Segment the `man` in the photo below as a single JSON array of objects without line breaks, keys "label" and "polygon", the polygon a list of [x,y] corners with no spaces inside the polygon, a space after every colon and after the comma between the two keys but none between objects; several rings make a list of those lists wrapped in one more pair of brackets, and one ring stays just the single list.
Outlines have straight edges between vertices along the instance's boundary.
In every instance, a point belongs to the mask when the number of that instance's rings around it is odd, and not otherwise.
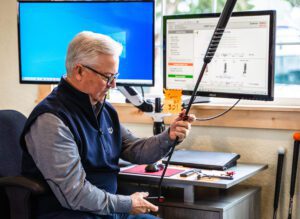
[{"label": "man", "polygon": [[157,211],[158,207],[145,200],[148,194],[144,192],[139,192],[126,196],[116,194],[117,187],[118,161],[120,157],[134,163],[152,163],[163,157],[169,150],[172,143],[177,136],[181,141],[187,136],[194,117],[190,116],[187,121],[183,121],[179,115],[171,125],[169,129],[159,135],[144,139],[136,138],[124,127],[120,123],[116,112],[110,104],[105,101],[108,90],[115,87],[118,74],[119,58],[122,50],[122,46],[107,36],[90,32],[81,32],[70,43],[66,60],[67,76],[62,78],[57,88],[36,107],[28,118],[21,140],[24,147],[23,174],[46,181],[50,188],[51,193],[38,198],[37,215],[41,218],[155,218],[144,213]]}]

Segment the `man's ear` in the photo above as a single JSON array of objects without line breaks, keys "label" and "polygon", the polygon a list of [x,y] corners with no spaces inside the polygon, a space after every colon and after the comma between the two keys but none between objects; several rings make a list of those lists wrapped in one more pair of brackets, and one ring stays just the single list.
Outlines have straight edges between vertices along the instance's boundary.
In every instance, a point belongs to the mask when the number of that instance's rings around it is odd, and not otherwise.
[{"label": "man's ear", "polygon": [[78,66],[78,74],[81,75],[82,75],[82,67],[80,66]]},{"label": "man's ear", "polygon": [[82,67],[80,65],[76,65],[74,68],[74,72],[75,78],[79,81],[81,81],[82,77],[82,72],[83,74]]}]

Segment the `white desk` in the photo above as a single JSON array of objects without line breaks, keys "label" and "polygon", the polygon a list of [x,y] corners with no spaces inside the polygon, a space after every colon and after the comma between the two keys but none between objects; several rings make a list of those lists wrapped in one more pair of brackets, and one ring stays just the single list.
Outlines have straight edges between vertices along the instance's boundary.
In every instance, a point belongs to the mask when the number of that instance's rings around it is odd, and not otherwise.
[{"label": "white desk", "polygon": [[[189,177],[181,177],[177,174],[173,176],[164,178],[163,185],[184,188],[184,202],[194,202],[194,186],[205,187],[227,189],[255,175],[261,171],[267,168],[267,165],[263,164],[246,164],[238,163],[237,165],[227,170],[236,171],[232,180],[219,179],[217,180],[209,180],[205,179],[197,180],[196,174],[192,175]],[[151,184],[158,184],[160,177],[156,176],[148,175],[144,175],[125,173],[120,172],[119,175],[120,180],[127,181],[137,182]],[[170,164],[170,169],[172,166]]]},{"label": "white desk", "polygon": [[[159,217],[160,216],[166,219],[170,218],[174,219],[178,218],[191,219],[197,218],[206,219],[237,219],[241,218],[254,219],[258,219],[260,216],[260,187],[248,187],[236,185],[241,182],[257,174],[267,168],[267,165],[263,164],[248,164],[238,163],[237,166],[228,169],[236,172],[232,180],[226,180],[222,179],[210,181],[206,179],[197,180],[196,174],[192,175],[189,177],[181,177],[177,174],[170,177],[164,177],[163,186],[183,188],[183,199],[169,199],[166,196],[166,202],[162,203],[157,203],[160,207]],[[120,172],[119,176],[119,180],[121,183],[128,182],[126,183],[157,185],[159,181],[159,177],[150,175],[141,175],[125,173]],[[199,196],[199,189],[205,192]],[[137,186],[137,191],[141,191]]]}]

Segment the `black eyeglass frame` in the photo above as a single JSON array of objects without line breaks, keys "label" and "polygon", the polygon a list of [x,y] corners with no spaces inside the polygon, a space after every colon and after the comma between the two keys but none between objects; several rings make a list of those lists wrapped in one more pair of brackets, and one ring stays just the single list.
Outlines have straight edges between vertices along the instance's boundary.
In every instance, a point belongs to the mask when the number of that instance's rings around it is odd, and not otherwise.
[{"label": "black eyeglass frame", "polygon": [[108,86],[109,85],[114,81],[112,80],[116,80],[118,77],[120,73],[118,73],[118,72],[110,76],[110,77],[106,75],[105,74],[98,71],[91,67],[90,66],[81,64],[84,68],[86,68],[90,70],[94,73],[99,75],[105,78]]}]

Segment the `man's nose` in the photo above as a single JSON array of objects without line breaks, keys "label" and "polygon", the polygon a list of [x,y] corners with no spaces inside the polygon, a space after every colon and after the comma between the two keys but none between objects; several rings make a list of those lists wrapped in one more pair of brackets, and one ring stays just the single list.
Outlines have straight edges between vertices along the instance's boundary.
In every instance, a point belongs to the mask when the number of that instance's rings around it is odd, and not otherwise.
[{"label": "man's nose", "polygon": [[111,88],[115,88],[116,86],[116,79],[114,79],[108,86]]}]

